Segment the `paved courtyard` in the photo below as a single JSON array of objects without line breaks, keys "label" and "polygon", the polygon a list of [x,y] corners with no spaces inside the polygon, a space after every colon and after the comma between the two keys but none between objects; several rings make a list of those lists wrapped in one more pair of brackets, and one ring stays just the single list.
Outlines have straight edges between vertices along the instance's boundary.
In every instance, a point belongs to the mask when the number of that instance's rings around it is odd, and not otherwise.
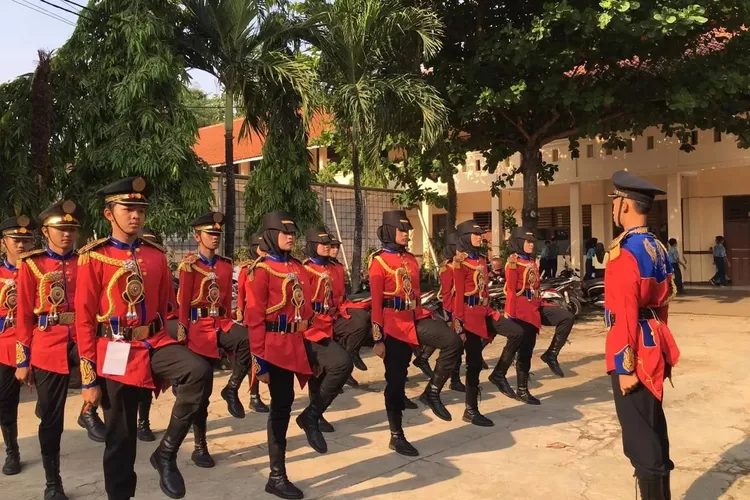
[{"label": "paved courtyard", "polygon": [[[288,461],[289,477],[312,499],[479,499],[500,498],[530,500],[554,499],[629,500],[635,497],[631,467],[622,454],[619,431],[602,354],[605,334],[602,323],[594,318],[578,323],[561,358],[567,377],[555,378],[538,358],[550,340],[551,330],[542,331],[533,362],[532,392],[543,401],[540,407],[525,406],[499,395],[482,374],[482,411],[496,423],[495,428],[478,428],[462,422],[463,396],[448,390],[443,394],[455,421],[443,423],[423,408],[405,412],[406,435],[422,454],[416,458],[402,457],[387,450],[388,428],[383,407],[382,365],[367,352],[369,371],[354,373],[363,385],[358,389],[347,388],[327,414],[337,433],[327,435],[329,454],[319,455],[310,448],[293,420],[290,426]],[[683,353],[674,375],[675,388],[667,387],[665,403],[676,470],[672,479],[674,498],[692,500],[750,500],[750,316],[748,293],[697,291],[676,304],[670,322]],[[268,472],[265,417],[250,413],[243,421],[231,418],[218,394],[229,375],[225,372],[216,378],[209,423],[209,445],[218,465],[214,470],[199,469],[191,463],[192,437],[188,436],[178,461],[187,481],[188,498],[274,498],[262,492]],[[73,500],[106,498],[101,465],[103,445],[89,441],[75,421],[80,405],[79,391],[73,391],[68,401],[62,448],[62,475],[68,496]],[[25,470],[20,476],[0,477],[4,499],[41,499],[44,481],[36,432],[38,421],[34,415],[34,395],[25,387],[21,406],[20,443]],[[158,487],[158,477],[147,461],[156,443],[140,443],[136,468],[139,476],[138,499],[165,499]],[[152,425],[157,432],[165,427],[173,399],[171,392],[160,397],[152,413]],[[427,381],[412,367],[407,394],[416,399]],[[502,346],[499,341],[486,349],[486,358],[494,363]],[[306,394],[299,390],[293,419],[306,404]]]}]

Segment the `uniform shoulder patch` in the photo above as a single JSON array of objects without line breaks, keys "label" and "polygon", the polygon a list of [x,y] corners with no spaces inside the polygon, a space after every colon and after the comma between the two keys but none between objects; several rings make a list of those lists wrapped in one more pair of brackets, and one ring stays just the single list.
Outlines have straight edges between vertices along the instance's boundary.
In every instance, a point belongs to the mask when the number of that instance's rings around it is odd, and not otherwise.
[{"label": "uniform shoulder patch", "polygon": [[230,264],[233,264],[233,260],[230,258],[225,256],[219,255],[217,256],[219,259]]},{"label": "uniform shoulder patch", "polygon": [[197,254],[195,254],[189,253],[184,256],[181,262],[183,264],[191,265],[195,263],[199,258]]},{"label": "uniform shoulder patch", "polygon": [[516,269],[518,265],[518,258],[516,254],[512,254],[507,258],[506,263],[506,267],[508,267],[511,269]]},{"label": "uniform shoulder patch", "polygon": [[237,263],[236,266],[237,268],[242,269],[252,264],[255,261],[247,259],[249,260],[243,260]]},{"label": "uniform shoulder patch", "polygon": [[109,238],[101,238],[91,242],[82,247],[79,251],[79,254],[84,254],[97,248],[109,241]]},{"label": "uniform shoulder patch", "polygon": [[382,253],[382,249],[379,249],[369,255],[368,260],[368,269],[371,267],[373,259]]},{"label": "uniform shoulder patch", "polygon": [[37,249],[22,253],[18,256],[18,259],[22,261],[23,260],[39,255],[43,254],[47,251],[44,249]]},{"label": "uniform shoulder patch", "polygon": [[453,259],[454,262],[458,262],[459,263],[463,262],[467,257],[468,259],[468,254],[465,252],[457,252]]},{"label": "uniform shoulder patch", "polygon": [[155,248],[163,253],[167,253],[167,248],[154,242],[149,240],[149,239],[140,238],[140,241],[144,244],[151,247]]}]

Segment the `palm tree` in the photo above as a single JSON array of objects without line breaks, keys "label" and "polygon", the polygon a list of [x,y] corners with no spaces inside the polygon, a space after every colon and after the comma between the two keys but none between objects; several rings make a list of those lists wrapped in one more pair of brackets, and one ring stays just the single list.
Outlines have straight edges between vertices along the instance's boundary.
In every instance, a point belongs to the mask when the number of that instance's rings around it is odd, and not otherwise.
[{"label": "palm tree", "polygon": [[[181,42],[188,65],[205,71],[215,76],[223,87],[225,99],[226,228],[225,255],[234,256],[236,204],[233,150],[234,130],[234,105],[241,96],[245,103],[245,124],[261,132],[271,105],[263,107],[264,93],[283,85],[303,96],[308,95],[315,81],[313,72],[305,61],[296,57],[284,48],[293,42],[296,26],[289,22],[279,10],[272,11],[268,0],[182,0],[186,8],[185,32]],[[249,130],[244,126],[241,135]]]},{"label": "palm tree", "polygon": [[346,138],[351,157],[355,203],[355,223],[352,278],[353,289],[357,289],[360,279],[364,219],[361,186],[362,162],[365,166],[377,164],[385,137],[390,132],[395,131],[408,110],[415,110],[421,119],[421,138],[426,145],[437,139],[446,126],[447,110],[436,90],[422,80],[419,69],[421,61],[436,54],[441,47],[442,23],[431,10],[404,6],[399,0],[336,0],[331,4],[319,3],[310,18],[318,24],[310,42],[320,50],[319,66],[321,78],[326,88],[327,108],[332,113],[336,130]]}]

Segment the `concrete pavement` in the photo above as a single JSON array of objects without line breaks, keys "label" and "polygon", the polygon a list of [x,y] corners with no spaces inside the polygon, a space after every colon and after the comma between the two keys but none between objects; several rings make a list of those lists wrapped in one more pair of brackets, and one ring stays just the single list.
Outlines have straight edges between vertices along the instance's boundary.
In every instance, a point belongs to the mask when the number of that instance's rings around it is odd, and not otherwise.
[{"label": "concrete pavement", "polygon": [[[335,401],[327,416],[337,431],[327,435],[329,454],[320,456],[309,447],[293,419],[307,402],[306,394],[299,390],[290,427],[288,473],[309,499],[477,499],[498,498],[532,500],[550,499],[627,500],[635,498],[632,469],[623,454],[608,378],[604,372],[603,352],[605,332],[599,318],[578,322],[561,358],[567,377],[555,378],[538,358],[550,341],[551,329],[545,329],[539,339],[533,363],[532,392],[543,401],[540,407],[526,406],[501,396],[482,373],[482,411],[496,423],[495,428],[478,428],[462,422],[463,395],[446,390],[443,397],[455,419],[450,423],[439,420],[423,407],[405,412],[406,435],[422,454],[416,458],[401,457],[388,450],[388,427],[383,406],[383,365],[373,356],[365,357],[370,371],[354,373],[362,385],[358,390],[349,388]],[[672,480],[674,499],[701,500],[750,500],[750,377],[747,367],[750,360],[750,317],[712,316],[702,312],[716,307],[696,298],[694,304],[680,302],[669,320],[682,351],[682,359],[674,373],[675,388],[667,387],[665,401],[675,469]],[[191,463],[192,437],[188,436],[179,457],[180,466],[186,478],[189,498],[273,498],[262,491],[268,473],[265,416],[250,414],[243,420],[231,419],[219,394],[229,374],[217,375],[209,420],[209,445],[218,466],[213,470],[199,469]],[[106,498],[101,464],[103,445],[89,441],[75,421],[80,405],[79,391],[72,391],[66,410],[66,429],[62,445],[62,477],[71,500]],[[36,434],[38,422],[34,415],[34,395],[24,388],[19,431],[24,473],[11,477],[0,476],[3,498],[18,500],[42,498],[44,480]],[[147,461],[157,443],[139,443],[136,468],[139,476],[137,499],[165,499],[158,486],[158,477]],[[164,430],[174,397],[167,392],[154,405],[151,424],[156,432]],[[415,368],[410,369],[409,396],[416,399],[427,381]],[[486,348],[486,357],[492,366],[502,346],[500,340]],[[697,314],[678,314],[682,308]],[[508,378],[515,384],[512,370]]]}]

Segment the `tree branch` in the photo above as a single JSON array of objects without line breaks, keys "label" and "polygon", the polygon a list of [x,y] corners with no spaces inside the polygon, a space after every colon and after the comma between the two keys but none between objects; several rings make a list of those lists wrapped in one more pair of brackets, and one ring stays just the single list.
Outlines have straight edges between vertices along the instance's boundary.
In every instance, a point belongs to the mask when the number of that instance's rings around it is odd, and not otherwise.
[{"label": "tree branch", "polygon": [[553,116],[542,125],[537,131],[529,140],[530,143],[536,143],[539,137],[541,137],[548,131],[551,126],[555,124],[560,117],[559,112],[553,108]]},{"label": "tree branch", "polygon": [[[575,126],[571,126],[571,128],[555,134],[548,136],[543,139],[542,144],[546,144],[553,141],[570,137],[570,136],[579,133],[579,127]],[[595,123],[602,124],[607,122],[621,117],[627,115],[627,112],[621,111],[601,118]]]},{"label": "tree branch", "polygon": [[531,140],[530,134],[525,130],[521,124],[520,120],[513,121],[504,111],[499,111],[500,115],[507,121],[512,125],[517,128],[522,135],[528,140]]}]

